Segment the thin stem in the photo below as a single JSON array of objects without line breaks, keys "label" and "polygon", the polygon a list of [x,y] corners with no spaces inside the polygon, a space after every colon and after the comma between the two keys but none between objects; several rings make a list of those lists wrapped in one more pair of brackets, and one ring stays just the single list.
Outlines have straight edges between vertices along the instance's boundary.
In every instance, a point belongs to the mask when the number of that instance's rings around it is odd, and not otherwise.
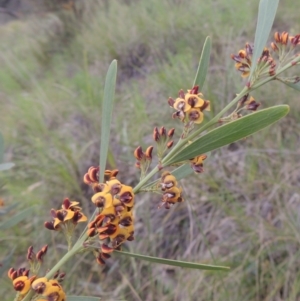
[{"label": "thin stem", "polygon": [[70,251],[72,248],[72,236],[69,235],[67,238],[68,247],[68,251]]},{"label": "thin stem", "polygon": [[[36,293],[31,289],[25,297],[25,298],[22,299],[22,301],[30,301],[34,295]],[[15,299],[14,301],[16,301]]]},{"label": "thin stem", "polygon": [[20,293],[18,291],[14,299],[14,301],[17,301],[19,299]]},{"label": "thin stem", "polygon": [[81,247],[82,246],[78,246],[77,243],[76,243],[71,250],[66,253],[59,261],[45,276],[47,279],[51,279],[56,272],[60,269],[63,264],[64,264],[78,252]]},{"label": "thin stem", "polygon": [[133,192],[136,193],[137,193],[142,186],[156,173],[160,170],[159,169],[157,165],[152,171],[148,174],[133,188]]},{"label": "thin stem", "polygon": [[279,63],[278,68],[281,66],[291,53],[291,52],[295,49],[291,48],[287,51],[289,52],[284,53],[283,51],[283,54],[279,60]]}]

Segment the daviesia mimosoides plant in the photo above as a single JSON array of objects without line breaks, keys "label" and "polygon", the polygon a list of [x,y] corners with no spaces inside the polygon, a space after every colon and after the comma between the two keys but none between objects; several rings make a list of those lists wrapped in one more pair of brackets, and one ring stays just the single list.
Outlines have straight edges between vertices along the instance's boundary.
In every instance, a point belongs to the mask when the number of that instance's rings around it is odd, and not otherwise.
[{"label": "daviesia mimosoides plant", "polygon": [[[287,32],[275,33],[269,48],[265,47],[269,29],[257,28],[255,44],[246,43],[245,48],[231,55],[237,69],[245,80],[245,86],[230,103],[210,119],[206,115],[213,104],[205,97],[202,90],[208,66],[211,44],[210,37],[205,41],[197,73],[193,85],[180,90],[177,97],[166,97],[166,102],[174,111],[169,115],[183,126],[178,135],[173,128],[167,130],[164,126],[156,127],[152,130],[153,144],[143,150],[141,146],[136,146],[133,155],[136,161],[135,166],[140,172],[140,178],[136,186],[132,187],[118,180],[118,170],[108,170],[103,162],[106,162],[116,77],[117,63],[113,61],[108,71],[105,86],[103,105],[100,166],[91,166],[83,176],[83,182],[91,187],[93,194],[91,201],[95,207],[95,213],[88,219],[77,202],[64,198],[60,209],[50,209],[52,220],[45,222],[45,228],[64,234],[68,245],[68,251],[56,265],[52,267],[46,275],[40,275],[40,269],[48,248],[47,244],[35,254],[31,245],[28,250],[27,257],[30,268],[9,269],[8,275],[17,294],[15,300],[21,301],[38,300],[58,301],[73,300],[67,297],[61,283],[65,276],[60,270],[64,263],[80,252],[92,252],[98,264],[102,265],[116,252],[121,254],[155,262],[199,269],[228,271],[227,267],[175,261],[138,254],[121,252],[122,244],[134,240],[135,204],[138,200],[138,193],[153,193],[160,195],[160,203],[156,204],[159,210],[169,209],[184,201],[183,189],[178,182],[190,173],[203,173],[208,152],[248,136],[279,120],[290,111],[287,105],[274,106],[263,110],[258,110],[260,104],[250,93],[270,81],[277,81],[299,90],[300,76],[282,77],[283,72],[300,64],[300,35],[290,36]],[[87,222],[86,228],[74,244],[74,230],[78,223]],[[260,10],[268,9],[269,2],[261,0]],[[271,15],[266,24],[271,26],[273,21]],[[258,18],[264,18],[263,13]]]}]

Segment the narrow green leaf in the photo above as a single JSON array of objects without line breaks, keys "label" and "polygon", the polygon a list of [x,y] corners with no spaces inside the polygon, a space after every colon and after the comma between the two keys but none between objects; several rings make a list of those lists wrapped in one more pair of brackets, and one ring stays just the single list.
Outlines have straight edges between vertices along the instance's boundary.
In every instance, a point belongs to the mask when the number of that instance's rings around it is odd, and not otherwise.
[{"label": "narrow green leaf", "polygon": [[282,118],[289,112],[289,106],[285,105],[278,105],[280,106],[275,106],[253,113],[212,130],[203,136],[194,141],[167,162],[164,163],[167,165],[187,160],[221,147],[241,139],[250,135],[268,126]]},{"label": "narrow green leaf", "polygon": [[193,86],[198,85],[200,90],[202,90],[206,77],[207,72],[209,64],[211,48],[211,38],[208,36],[205,41],[202,51],[198,66],[197,72],[195,77]]},{"label": "narrow green leaf", "polygon": [[114,251],[114,253],[119,253],[119,254],[139,259],[150,262],[175,266],[186,268],[196,269],[203,270],[225,271],[227,271],[230,269],[229,267],[221,266],[210,265],[194,263],[182,261],[174,260],[167,259],[149,256],[121,251]]},{"label": "narrow green leaf", "polygon": [[0,226],[0,230],[5,230],[10,228],[16,225],[25,219],[29,217],[31,217],[32,218],[34,214],[34,211],[36,211],[37,206],[31,206],[33,207],[26,208],[26,209],[11,217],[7,220],[1,223]]},{"label": "narrow green leaf", "polygon": [[250,78],[253,73],[257,64],[257,60],[261,55],[263,51],[264,47],[266,47],[267,42],[274,20],[278,6],[279,0],[261,0],[259,4],[258,18],[257,23],[255,36],[253,56],[252,57],[252,63],[250,73]]},{"label": "narrow green leaf", "polygon": [[102,299],[100,297],[96,297],[82,296],[69,296],[68,294],[67,299],[67,301],[98,301]]},{"label": "narrow green leaf", "polygon": [[0,163],[3,162],[4,150],[4,140],[2,135],[0,132]]},{"label": "narrow green leaf", "polygon": [[8,162],[9,163],[4,163],[0,164],[0,171],[8,170],[12,168],[15,164],[14,163]]},{"label": "narrow green leaf", "polygon": [[292,88],[296,90],[300,91],[300,82],[295,83],[285,82],[282,81],[283,83]]},{"label": "narrow green leaf", "polygon": [[101,134],[100,151],[100,160],[99,167],[100,165],[99,180],[101,182],[103,182],[104,174],[106,167],[107,156],[109,147],[110,137],[110,131],[111,123],[113,108],[114,101],[116,80],[117,72],[117,61],[113,60],[109,67],[106,77],[104,91],[102,110]]}]

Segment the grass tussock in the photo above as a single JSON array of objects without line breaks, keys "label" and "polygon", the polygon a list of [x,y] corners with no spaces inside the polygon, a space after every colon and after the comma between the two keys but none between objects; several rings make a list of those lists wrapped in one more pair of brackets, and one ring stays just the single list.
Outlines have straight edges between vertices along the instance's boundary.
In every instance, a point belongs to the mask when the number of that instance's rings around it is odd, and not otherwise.
[{"label": "grass tussock", "polygon": [[[101,102],[104,78],[110,60],[118,58],[119,69],[109,165],[119,169],[121,179],[129,185],[138,181],[132,151],[139,145],[150,145],[153,126],[176,127],[167,103],[167,97],[176,95],[179,89],[191,86],[204,39],[208,35],[212,36],[213,46],[209,75],[203,91],[212,104],[213,112],[217,112],[239,91],[242,82],[229,55],[241,49],[246,41],[253,41],[257,3],[235,1],[170,1],[94,1],[84,3],[77,1],[79,15],[71,11],[63,11],[16,21],[0,27],[0,59],[1,129],[6,141],[6,160],[14,162],[17,166],[0,177],[3,184],[1,193],[6,205],[20,203],[13,213],[36,204],[36,215],[0,236],[0,259],[4,258],[11,249],[15,248],[12,266],[19,267],[24,266],[27,247],[33,244],[37,250],[47,242],[51,242],[46,261],[49,269],[67,248],[57,235],[41,229],[43,222],[49,218],[49,210],[58,206],[63,198],[68,196],[81,202],[85,212],[92,212],[89,202],[91,192],[82,182],[82,177],[88,167],[98,163]],[[101,296],[103,300],[171,301],[175,300],[290,301],[300,300],[299,256],[300,182],[299,174],[300,106],[297,93],[283,86],[271,83],[254,95],[264,108],[276,104],[287,103],[292,107],[289,116],[272,127],[244,140],[214,152],[205,163],[205,173],[182,180],[186,201],[170,210],[156,209],[160,199],[146,194],[137,196],[136,215],[136,240],[125,246],[131,252],[197,262],[222,264],[232,266],[229,273],[200,272],[150,264],[132,259],[114,256],[104,268],[98,266],[91,255],[80,257],[64,266],[67,275],[64,287],[69,294]],[[280,4],[273,30],[300,32],[295,1],[290,0]],[[5,276],[0,279],[0,292],[5,301],[13,299],[11,284]]]}]

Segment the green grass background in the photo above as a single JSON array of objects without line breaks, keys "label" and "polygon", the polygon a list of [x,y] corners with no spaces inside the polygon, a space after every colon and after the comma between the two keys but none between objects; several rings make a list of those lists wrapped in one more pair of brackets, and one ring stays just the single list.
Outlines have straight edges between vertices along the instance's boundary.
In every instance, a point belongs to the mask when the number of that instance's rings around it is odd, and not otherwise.
[{"label": "green grass background", "polygon": [[[217,0],[213,1],[191,0],[152,0],[104,1],[76,1],[77,13],[60,9],[53,12],[36,13],[0,27],[0,76],[1,130],[6,142],[5,161],[14,161],[15,167],[9,171],[1,173],[1,197],[6,205],[19,204],[10,214],[0,217],[0,222],[11,218],[23,209],[34,206],[34,214],[16,226],[0,233],[0,262],[14,249],[14,253],[10,266],[17,268],[26,266],[26,249],[32,244],[37,252],[46,243],[49,247],[42,271],[49,269],[66,251],[66,246],[60,235],[43,229],[43,222],[50,219],[50,208],[57,208],[65,196],[80,201],[85,212],[90,215],[93,211],[90,200],[92,191],[81,182],[87,167],[98,164],[101,105],[105,73],[112,59],[118,59],[118,72],[115,109],[113,113],[109,166],[120,170],[120,180],[131,186],[137,183],[139,176],[134,166],[133,150],[139,145],[145,147],[152,144],[152,131],[154,126],[176,127],[178,139],[180,124],[171,118],[172,111],[167,104],[168,96],[176,97],[178,90],[190,88],[194,78],[201,49],[207,35],[212,37],[212,54],[208,77],[202,93],[212,102],[212,114],[216,113],[241,90],[243,82],[229,56],[243,47],[245,42],[253,42],[259,1]],[[191,176],[181,182],[186,201],[169,210],[157,209],[160,200],[157,195],[139,194],[136,200],[135,241],[126,244],[124,249],[137,253],[202,263],[229,265],[232,269],[229,273],[204,272],[158,265],[114,255],[105,267],[98,266],[91,254],[78,255],[61,269],[67,273],[63,286],[68,294],[101,296],[101,300],[174,301],[184,300],[201,301],[215,300],[246,301],[300,301],[300,160],[300,110],[299,93],[274,81],[256,92],[254,96],[263,108],[282,103],[289,104],[291,108],[289,115],[277,124],[246,139],[212,153],[205,163],[205,173]],[[286,0],[280,2],[272,32],[285,31],[295,34],[300,32],[298,1]],[[0,294],[3,301],[12,301],[15,295],[10,281],[4,272],[0,281]]]}]

